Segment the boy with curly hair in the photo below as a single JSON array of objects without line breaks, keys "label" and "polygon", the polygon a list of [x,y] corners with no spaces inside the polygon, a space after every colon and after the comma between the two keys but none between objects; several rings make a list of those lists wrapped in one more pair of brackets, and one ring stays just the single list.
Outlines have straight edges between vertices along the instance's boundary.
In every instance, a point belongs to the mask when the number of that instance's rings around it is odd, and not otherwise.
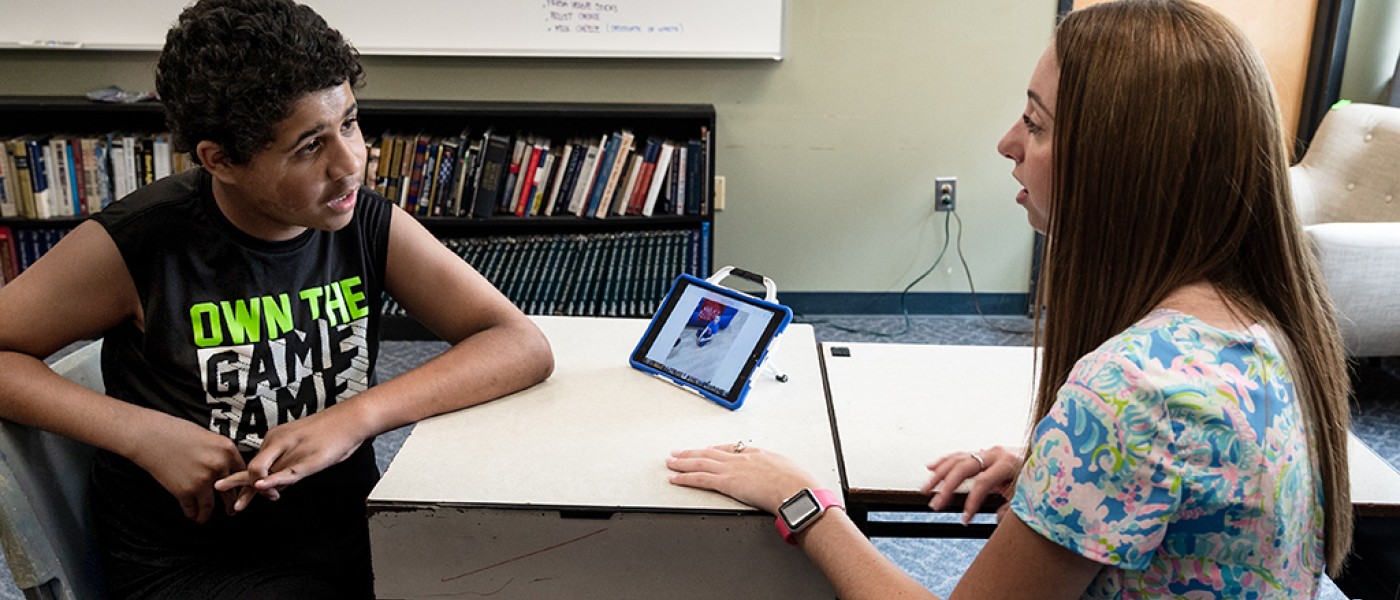
[{"label": "boy with curly hair", "polygon": [[[377,479],[373,436],[429,416],[490,400],[544,380],[554,368],[548,342],[528,318],[410,216],[361,186],[366,154],[354,90],[364,79],[356,51],[314,11],[289,0],[203,0],[186,9],[170,32],[157,66],[157,83],[177,149],[190,153],[201,167],[154,182],[83,223],[24,274],[0,290],[0,314],[27,315],[0,323],[0,417],[84,441],[99,448],[91,476],[95,515],[110,592],[116,598],[371,598],[373,584],[364,501]],[[383,291],[453,347],[434,360],[382,385],[373,385]],[[40,360],[75,340],[101,336],[105,396],[65,381]]]}]

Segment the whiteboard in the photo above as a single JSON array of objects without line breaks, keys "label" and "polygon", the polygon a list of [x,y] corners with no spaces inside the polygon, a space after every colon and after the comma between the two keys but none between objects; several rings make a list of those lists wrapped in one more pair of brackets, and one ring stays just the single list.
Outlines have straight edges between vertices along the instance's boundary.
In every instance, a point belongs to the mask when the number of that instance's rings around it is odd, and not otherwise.
[{"label": "whiteboard", "polygon": [[[363,54],[410,55],[585,57],[761,58],[778,60],[782,57],[784,0],[305,0]],[[189,0],[0,0],[0,48],[127,50],[160,50],[168,30]]]}]

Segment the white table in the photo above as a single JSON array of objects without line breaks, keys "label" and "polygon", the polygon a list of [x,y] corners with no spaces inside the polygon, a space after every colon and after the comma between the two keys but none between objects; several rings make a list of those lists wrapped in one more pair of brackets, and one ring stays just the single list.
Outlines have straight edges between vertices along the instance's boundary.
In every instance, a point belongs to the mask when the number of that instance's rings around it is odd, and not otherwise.
[{"label": "white table", "polygon": [[[860,516],[861,506],[871,510],[922,507],[929,499],[918,490],[928,479],[927,464],[946,454],[998,445],[1024,446],[1036,379],[1036,354],[1031,347],[953,346],[865,343],[822,343],[821,350],[848,491],[848,500],[856,507],[852,516]],[[1359,516],[1400,516],[1400,474],[1353,435],[1349,434],[1352,501]],[[919,532],[957,532],[959,528],[919,528]],[[875,529],[897,531],[902,525],[874,524]],[[832,356],[835,348],[844,348],[850,356]],[[975,534],[987,533],[987,528],[972,529]]]},{"label": "white table", "polygon": [[809,325],[790,325],[772,359],[790,375],[787,384],[757,375],[743,408],[733,412],[631,368],[626,361],[646,325],[645,320],[535,317],[553,347],[557,369],[549,381],[494,402],[426,420],[417,425],[368,501],[377,593],[380,598],[576,598],[710,598],[723,597],[814,598],[834,596],[827,582],[799,550],[785,544],[773,529],[772,517],[716,494],[670,485],[664,461],[672,450],[744,441],[787,454],[834,490],[841,484],[813,331]]}]

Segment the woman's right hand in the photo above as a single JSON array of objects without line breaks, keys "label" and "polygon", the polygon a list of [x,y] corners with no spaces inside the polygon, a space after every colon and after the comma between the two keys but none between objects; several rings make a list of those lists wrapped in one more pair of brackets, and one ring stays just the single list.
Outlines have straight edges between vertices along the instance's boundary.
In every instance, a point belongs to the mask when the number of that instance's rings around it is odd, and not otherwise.
[{"label": "woman's right hand", "polygon": [[[929,481],[920,489],[923,493],[933,495],[928,506],[935,511],[941,511],[948,507],[952,497],[964,481],[969,481],[969,488],[963,507],[962,524],[967,524],[990,493],[1006,494],[1008,486],[1024,463],[1024,449],[996,446],[975,453],[983,459],[979,461],[971,452],[959,452],[947,455],[926,466],[931,473]],[[999,522],[1005,508],[1004,504],[996,513]]]}]

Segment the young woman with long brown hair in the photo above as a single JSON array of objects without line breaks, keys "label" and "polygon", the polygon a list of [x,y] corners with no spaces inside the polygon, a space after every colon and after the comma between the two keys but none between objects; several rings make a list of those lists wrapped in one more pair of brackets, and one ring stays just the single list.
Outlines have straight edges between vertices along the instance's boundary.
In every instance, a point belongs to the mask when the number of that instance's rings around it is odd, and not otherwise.
[{"label": "young woman with long brown hair", "polygon": [[[1043,362],[1027,453],[1002,448],[947,457],[931,465],[930,490],[974,479],[969,504],[1004,487],[1012,493],[1009,511],[952,596],[957,597],[1310,597],[1323,570],[1337,573],[1350,547],[1351,521],[1346,455],[1349,383],[1331,306],[1293,211],[1285,144],[1271,84],[1257,52],[1231,23],[1214,11],[1186,0],[1122,0],[1068,14],[1030,79],[1026,111],[998,145],[1024,189],[1017,195],[1033,227],[1047,234],[1041,290]],[[775,513],[789,498],[800,503],[815,481],[782,456],[752,448],[716,447],[680,452],[668,461],[676,484],[712,489]],[[877,553],[844,514],[832,509],[795,536],[844,598],[928,597],[928,592]]]}]

